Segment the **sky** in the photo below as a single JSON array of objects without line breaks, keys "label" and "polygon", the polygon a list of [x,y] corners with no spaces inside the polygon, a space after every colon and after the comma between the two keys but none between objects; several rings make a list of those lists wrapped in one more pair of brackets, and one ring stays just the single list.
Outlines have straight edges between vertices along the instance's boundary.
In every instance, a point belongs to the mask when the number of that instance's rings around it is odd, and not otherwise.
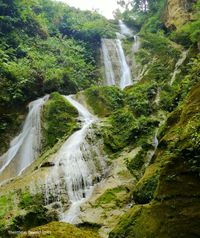
[{"label": "sky", "polygon": [[117,0],[57,0],[55,1],[60,1],[65,2],[69,5],[74,7],[79,8],[82,10],[92,10],[96,9],[100,12],[99,13],[103,15],[109,19],[113,18],[113,14],[112,14],[117,8],[121,8],[120,7],[117,3]]}]

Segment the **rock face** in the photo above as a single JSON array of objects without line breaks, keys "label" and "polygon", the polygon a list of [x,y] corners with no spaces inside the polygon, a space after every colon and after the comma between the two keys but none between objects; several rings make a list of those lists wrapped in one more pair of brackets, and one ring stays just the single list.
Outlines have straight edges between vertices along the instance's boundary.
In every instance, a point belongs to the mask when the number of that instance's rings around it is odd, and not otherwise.
[{"label": "rock face", "polygon": [[153,199],[150,203],[142,204],[139,200],[140,204],[135,204],[122,218],[120,222],[110,234],[108,238],[139,238],[143,237],[150,238],[175,238],[179,237],[186,238],[194,238],[199,237],[200,231],[199,223],[200,217],[200,208],[199,199],[200,195],[199,188],[200,184],[199,175],[200,160],[199,162],[200,146],[200,142],[198,138],[199,127],[199,114],[200,100],[199,96],[200,90],[200,84],[198,83],[191,90],[183,106],[178,108],[171,114],[167,120],[166,126],[163,132],[163,138],[161,139],[153,162],[147,169],[141,181],[135,186],[138,192],[138,186],[144,190],[140,189],[140,193],[145,193],[144,181],[148,184],[149,190],[152,186],[151,179],[151,174],[156,171],[160,174],[158,183]]},{"label": "rock face", "polygon": [[99,233],[102,238],[107,238],[109,233],[117,224],[121,216],[126,213],[131,205],[130,203],[131,199],[131,192],[135,184],[136,179],[132,176],[128,170],[124,161],[125,158],[131,158],[135,156],[138,152],[138,148],[137,148],[129,152],[122,152],[118,157],[113,160],[111,164],[107,175],[100,183],[96,185],[94,189],[93,194],[89,200],[81,207],[81,212],[79,217],[80,223],[85,224],[90,224],[94,223],[94,222],[100,226]]},{"label": "rock face", "polygon": [[176,29],[180,27],[192,19],[192,13],[191,15],[192,8],[192,4],[197,1],[193,0],[168,0],[166,4],[166,9],[164,15],[164,22],[166,27],[170,29]]}]

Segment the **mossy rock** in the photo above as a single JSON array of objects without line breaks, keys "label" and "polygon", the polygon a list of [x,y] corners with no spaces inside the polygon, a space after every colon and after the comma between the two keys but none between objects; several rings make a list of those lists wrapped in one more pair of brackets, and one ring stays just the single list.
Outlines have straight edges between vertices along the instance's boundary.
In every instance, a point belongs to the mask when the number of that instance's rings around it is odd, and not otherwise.
[{"label": "mossy rock", "polygon": [[78,117],[78,113],[76,109],[61,95],[56,92],[51,94],[49,99],[47,103],[45,104],[43,114],[43,121],[44,147],[47,148],[54,146],[58,140],[62,138],[64,136],[70,135],[77,127],[76,118]]},{"label": "mossy rock", "polygon": [[191,90],[185,101],[183,103],[180,110],[175,111],[167,121],[171,126],[168,130],[164,130],[164,136],[160,143],[165,143],[165,147],[159,145],[156,153],[155,158],[150,167],[148,167],[143,177],[136,186],[136,195],[139,195],[139,199],[143,198],[142,195],[145,194],[145,185],[159,172],[159,176],[157,186],[153,198],[149,204],[143,205],[135,205],[121,220],[121,221],[111,233],[109,238],[139,238],[143,237],[150,238],[175,238],[179,237],[186,238],[197,238],[200,234],[200,205],[199,201],[200,193],[199,189],[200,185],[200,155],[200,127],[199,123],[200,119],[199,111],[200,105],[200,84],[198,83]]},{"label": "mossy rock", "polygon": [[148,167],[147,168],[143,176],[136,185],[133,191],[133,198],[136,204],[146,204],[150,202],[153,198],[158,184],[159,174],[159,164],[153,164]]},{"label": "mossy rock", "polygon": [[[38,227],[35,228],[28,232],[31,234],[32,233],[38,233],[34,235],[34,237],[39,238],[100,238],[100,237],[96,232],[87,230],[88,231],[85,231],[74,226],[73,225],[62,222],[53,222],[46,225]],[[17,238],[23,238],[27,237],[27,234],[23,235],[18,235]]]},{"label": "mossy rock", "polygon": [[96,207],[110,208],[113,209],[118,208],[123,206],[129,201],[124,200],[124,199],[127,195],[127,188],[122,186],[120,186],[115,188],[106,190],[97,200],[94,205]]},{"label": "mossy rock", "polygon": [[121,218],[121,220],[114,230],[110,233],[109,238],[140,238],[144,237],[149,238],[175,238],[179,237],[186,238],[198,238],[200,233],[199,219],[200,217],[200,205],[197,199],[188,200],[180,203],[180,200],[173,200],[171,201],[140,206],[137,205],[130,209],[128,213]]},{"label": "mossy rock", "polygon": [[105,144],[109,150],[113,152],[117,152],[123,149],[124,147],[138,143],[136,144],[140,147],[142,143],[143,144],[145,138],[145,142],[147,138],[147,137],[151,136],[152,132],[158,124],[158,121],[154,119],[142,116],[138,118],[136,118],[132,112],[130,110],[128,106],[127,106],[112,113],[108,119],[108,125],[103,128],[102,127],[103,131],[104,140]]}]

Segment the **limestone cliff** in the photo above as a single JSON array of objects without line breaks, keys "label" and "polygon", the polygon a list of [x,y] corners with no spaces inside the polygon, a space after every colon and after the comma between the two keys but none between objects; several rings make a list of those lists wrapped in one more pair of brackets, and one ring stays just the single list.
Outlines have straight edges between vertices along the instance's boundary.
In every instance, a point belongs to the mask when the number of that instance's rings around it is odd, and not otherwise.
[{"label": "limestone cliff", "polygon": [[192,4],[197,1],[195,0],[168,0],[166,4],[166,7],[164,15],[164,22],[166,27],[172,29],[176,29],[180,27],[190,20],[192,20]]}]

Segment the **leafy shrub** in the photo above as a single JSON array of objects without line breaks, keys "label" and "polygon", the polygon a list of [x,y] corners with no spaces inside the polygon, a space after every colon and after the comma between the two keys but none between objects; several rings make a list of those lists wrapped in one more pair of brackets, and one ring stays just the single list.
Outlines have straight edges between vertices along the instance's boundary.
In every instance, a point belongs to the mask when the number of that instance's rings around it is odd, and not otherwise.
[{"label": "leafy shrub", "polygon": [[105,143],[111,150],[116,151],[123,148],[132,142],[134,137],[137,133],[139,129],[139,127],[138,123],[136,119],[133,115],[127,108],[122,108],[124,109],[120,109],[113,113],[109,119],[110,121],[111,127],[105,128],[103,134],[104,132],[104,139]]},{"label": "leafy shrub", "polygon": [[144,84],[139,83],[130,88],[126,91],[127,94],[126,99],[127,103],[130,107],[131,111],[133,112],[135,116],[139,116],[144,115],[146,116],[149,115],[154,111],[152,102],[154,98],[155,99],[157,91],[157,89],[156,85],[152,85],[151,83],[142,83]]},{"label": "leafy shrub", "polygon": [[86,95],[87,102],[92,108],[95,114],[102,117],[103,116],[107,116],[117,109],[122,108],[124,104],[123,99],[124,94],[123,93],[119,88],[113,86],[111,87],[104,86],[98,87],[95,86],[88,89],[84,91],[85,97]]},{"label": "leafy shrub", "polygon": [[27,191],[23,193],[22,192],[20,199],[20,201],[18,205],[21,209],[25,209],[27,210],[31,208],[31,207],[36,205],[38,206],[42,206],[40,205],[44,204],[44,198],[42,194],[31,194],[29,193],[31,192]]},{"label": "leafy shrub", "polygon": [[20,196],[20,200],[18,206],[25,211],[23,215],[19,215],[14,217],[13,222],[10,227],[11,230],[23,230],[27,231],[31,228],[41,225],[46,224],[49,222],[58,220],[58,216],[57,212],[50,212],[44,205],[44,195],[40,193],[36,194],[32,194],[28,191],[24,191]]}]

